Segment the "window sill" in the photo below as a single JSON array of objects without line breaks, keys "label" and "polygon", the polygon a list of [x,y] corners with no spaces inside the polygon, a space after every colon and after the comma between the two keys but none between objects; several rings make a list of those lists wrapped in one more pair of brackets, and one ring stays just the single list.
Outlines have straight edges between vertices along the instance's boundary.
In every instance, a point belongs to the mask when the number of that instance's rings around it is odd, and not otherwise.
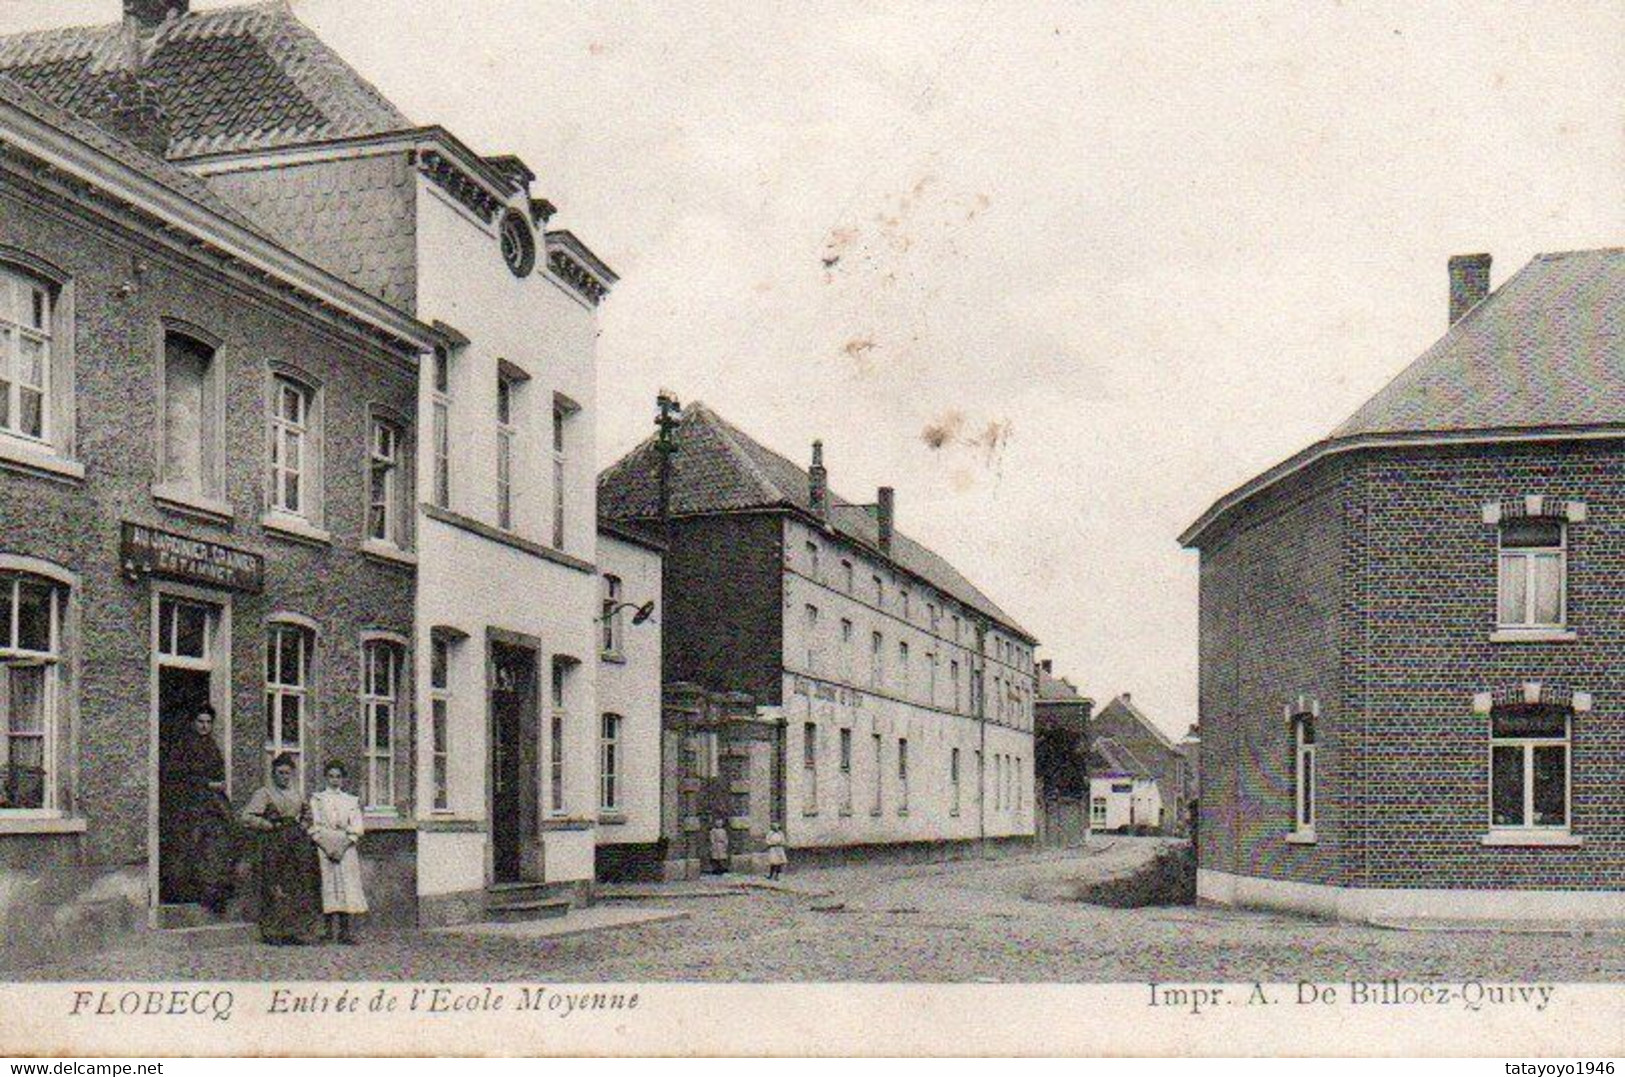
[{"label": "window sill", "polygon": [[1489,637],[1490,642],[1497,643],[1573,642],[1577,640],[1577,633],[1571,629],[1551,627],[1533,628],[1525,627],[1500,628],[1492,632]]},{"label": "window sill", "polygon": [[1288,844],[1303,845],[1315,845],[1318,841],[1316,833],[1312,827],[1291,832],[1285,836],[1285,840]]},{"label": "window sill", "polygon": [[598,815],[597,820],[600,825],[624,825],[628,823],[628,817],[626,813],[618,810],[601,810]]},{"label": "window sill", "polygon": [[584,831],[591,830],[595,824],[595,820],[586,818],[561,815],[544,818],[540,823],[540,829],[545,832],[568,831]]},{"label": "window sill", "polygon": [[839,811],[838,815],[843,818],[849,818],[854,814],[851,808],[844,808]]},{"label": "window sill", "polygon": [[802,817],[807,818],[815,818],[819,815],[819,811],[815,808],[813,809],[804,809],[801,813]]},{"label": "window sill", "polygon": [[363,809],[363,825],[367,832],[384,831],[408,831],[417,829],[417,823],[414,819],[403,817],[394,811],[382,809]]},{"label": "window sill", "polygon": [[151,489],[151,495],[161,508],[192,517],[200,517],[211,522],[231,524],[235,517],[233,506],[229,502],[193,492],[179,487],[155,485]]},{"label": "window sill", "polygon": [[86,471],[84,464],[64,456],[43,443],[35,444],[18,441],[6,436],[0,436],[0,468],[21,471],[49,478],[64,479],[77,483],[85,481]]},{"label": "window sill", "polygon": [[78,817],[66,817],[49,813],[23,813],[11,814],[0,810],[0,835],[40,835],[84,833],[87,828],[86,820]]},{"label": "window sill", "polygon": [[623,665],[627,664],[627,659],[623,652],[616,651],[601,651],[600,657],[601,662],[610,664]]},{"label": "window sill", "polygon": [[1481,838],[1481,844],[1485,846],[1510,847],[1580,847],[1583,843],[1583,838],[1566,830],[1505,829],[1492,830]]},{"label": "window sill", "polygon": [[262,528],[268,533],[296,541],[319,546],[329,546],[332,542],[331,532],[312,524],[305,519],[278,512],[270,512],[261,517]]},{"label": "window sill", "polygon": [[389,542],[372,538],[364,539],[360,548],[364,555],[397,565],[416,568],[418,562],[416,554]]}]

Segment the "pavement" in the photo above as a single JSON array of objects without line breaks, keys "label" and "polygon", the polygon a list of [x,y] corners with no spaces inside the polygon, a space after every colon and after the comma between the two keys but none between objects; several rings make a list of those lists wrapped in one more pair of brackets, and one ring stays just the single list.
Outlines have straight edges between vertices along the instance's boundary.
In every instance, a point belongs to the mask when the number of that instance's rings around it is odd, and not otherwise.
[{"label": "pavement", "polygon": [[501,938],[517,940],[554,939],[641,926],[685,918],[691,915],[685,911],[643,909],[596,905],[572,910],[566,915],[527,921],[473,923],[433,929],[433,934],[479,938]]},{"label": "pavement", "polygon": [[1339,980],[1625,982],[1625,933],[1589,930],[1544,934],[1392,930],[1270,913],[1200,907],[1114,909],[1077,901],[1080,887],[1127,872],[1155,855],[1161,839],[1102,837],[1087,847],[930,864],[842,866],[791,872],[779,887],[764,887],[765,880],[730,877],[628,892],[598,909],[680,914],[583,934],[448,933],[363,928],[362,946],[274,948],[243,944],[187,953],[147,949],[92,956],[24,972],[20,978],[51,980],[427,980],[494,982],[546,977],[553,982],[701,981],[722,982],[1193,982]]}]

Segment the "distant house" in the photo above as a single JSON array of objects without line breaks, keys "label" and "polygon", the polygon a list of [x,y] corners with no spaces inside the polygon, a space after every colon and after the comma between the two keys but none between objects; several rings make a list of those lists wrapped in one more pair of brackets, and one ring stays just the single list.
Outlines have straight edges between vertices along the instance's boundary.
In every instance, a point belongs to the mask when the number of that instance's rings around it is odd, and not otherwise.
[{"label": "distant house", "polygon": [[1036,695],[1034,705],[1035,739],[1035,768],[1040,798],[1047,799],[1060,797],[1081,798],[1087,794],[1089,781],[1087,762],[1089,720],[1094,701],[1083,694],[1066,678],[1054,676],[1051,659],[1039,661],[1036,670]]},{"label": "distant house", "polygon": [[1188,831],[1185,807],[1193,795],[1193,770],[1185,752],[1169,737],[1134,703],[1130,694],[1125,692],[1105,706],[1091,721],[1092,750],[1097,759],[1091,770],[1091,779],[1109,776],[1102,768],[1108,764],[1101,751],[1102,743],[1113,742],[1142,766],[1148,777],[1157,785],[1159,812],[1156,817],[1143,821],[1148,825],[1159,827],[1168,833],[1183,834]]},{"label": "distant house", "polygon": [[1156,779],[1146,765],[1129,750],[1110,737],[1099,737],[1090,748],[1096,764],[1090,779],[1090,830],[1097,832],[1107,831],[1122,832],[1163,826],[1164,820],[1164,801]]}]

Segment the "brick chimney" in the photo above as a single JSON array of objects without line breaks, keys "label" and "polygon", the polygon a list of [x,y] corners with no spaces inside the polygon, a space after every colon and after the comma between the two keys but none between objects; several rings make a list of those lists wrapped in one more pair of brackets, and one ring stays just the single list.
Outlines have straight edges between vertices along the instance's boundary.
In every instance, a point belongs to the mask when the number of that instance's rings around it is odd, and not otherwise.
[{"label": "brick chimney", "polygon": [[189,0],[124,0],[123,6],[126,18],[133,20],[145,30],[153,30],[172,17],[185,16],[189,11]]},{"label": "brick chimney", "polygon": [[881,551],[889,555],[891,551],[894,531],[895,509],[895,490],[890,486],[878,488],[876,508],[876,518],[879,544]]},{"label": "brick chimney", "polygon": [[828,480],[827,473],[823,461],[823,448],[821,440],[815,440],[812,445],[812,461],[809,471],[809,500],[812,511],[820,520],[827,520],[829,507]]},{"label": "brick chimney", "polygon": [[1490,290],[1490,275],[1492,256],[1487,253],[1451,256],[1448,264],[1450,293],[1449,302],[1449,324],[1454,325],[1474,306],[1486,298]]}]

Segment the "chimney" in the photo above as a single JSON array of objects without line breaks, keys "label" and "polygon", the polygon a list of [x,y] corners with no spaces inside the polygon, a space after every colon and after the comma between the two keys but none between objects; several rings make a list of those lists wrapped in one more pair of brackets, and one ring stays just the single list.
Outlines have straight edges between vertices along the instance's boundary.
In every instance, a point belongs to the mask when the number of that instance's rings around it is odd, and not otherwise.
[{"label": "chimney", "polygon": [[812,511],[820,520],[827,520],[829,504],[827,472],[823,462],[823,448],[821,440],[815,440],[812,445],[812,461],[809,471],[809,500]]},{"label": "chimney", "polygon": [[879,544],[881,551],[889,555],[892,547],[895,513],[895,493],[893,487],[879,487],[877,495],[876,516]]},{"label": "chimney", "polygon": [[1487,253],[1451,256],[1448,264],[1450,293],[1449,300],[1449,324],[1454,325],[1473,307],[1488,296],[1490,289],[1490,273],[1492,257]]},{"label": "chimney", "polygon": [[189,0],[123,0],[124,13],[127,19],[132,19],[146,31],[153,30],[172,17],[185,16],[189,10]]},{"label": "chimney", "polygon": [[1046,674],[1052,674],[1053,670],[1052,659],[1045,659],[1041,660],[1040,664],[1042,671]]}]

